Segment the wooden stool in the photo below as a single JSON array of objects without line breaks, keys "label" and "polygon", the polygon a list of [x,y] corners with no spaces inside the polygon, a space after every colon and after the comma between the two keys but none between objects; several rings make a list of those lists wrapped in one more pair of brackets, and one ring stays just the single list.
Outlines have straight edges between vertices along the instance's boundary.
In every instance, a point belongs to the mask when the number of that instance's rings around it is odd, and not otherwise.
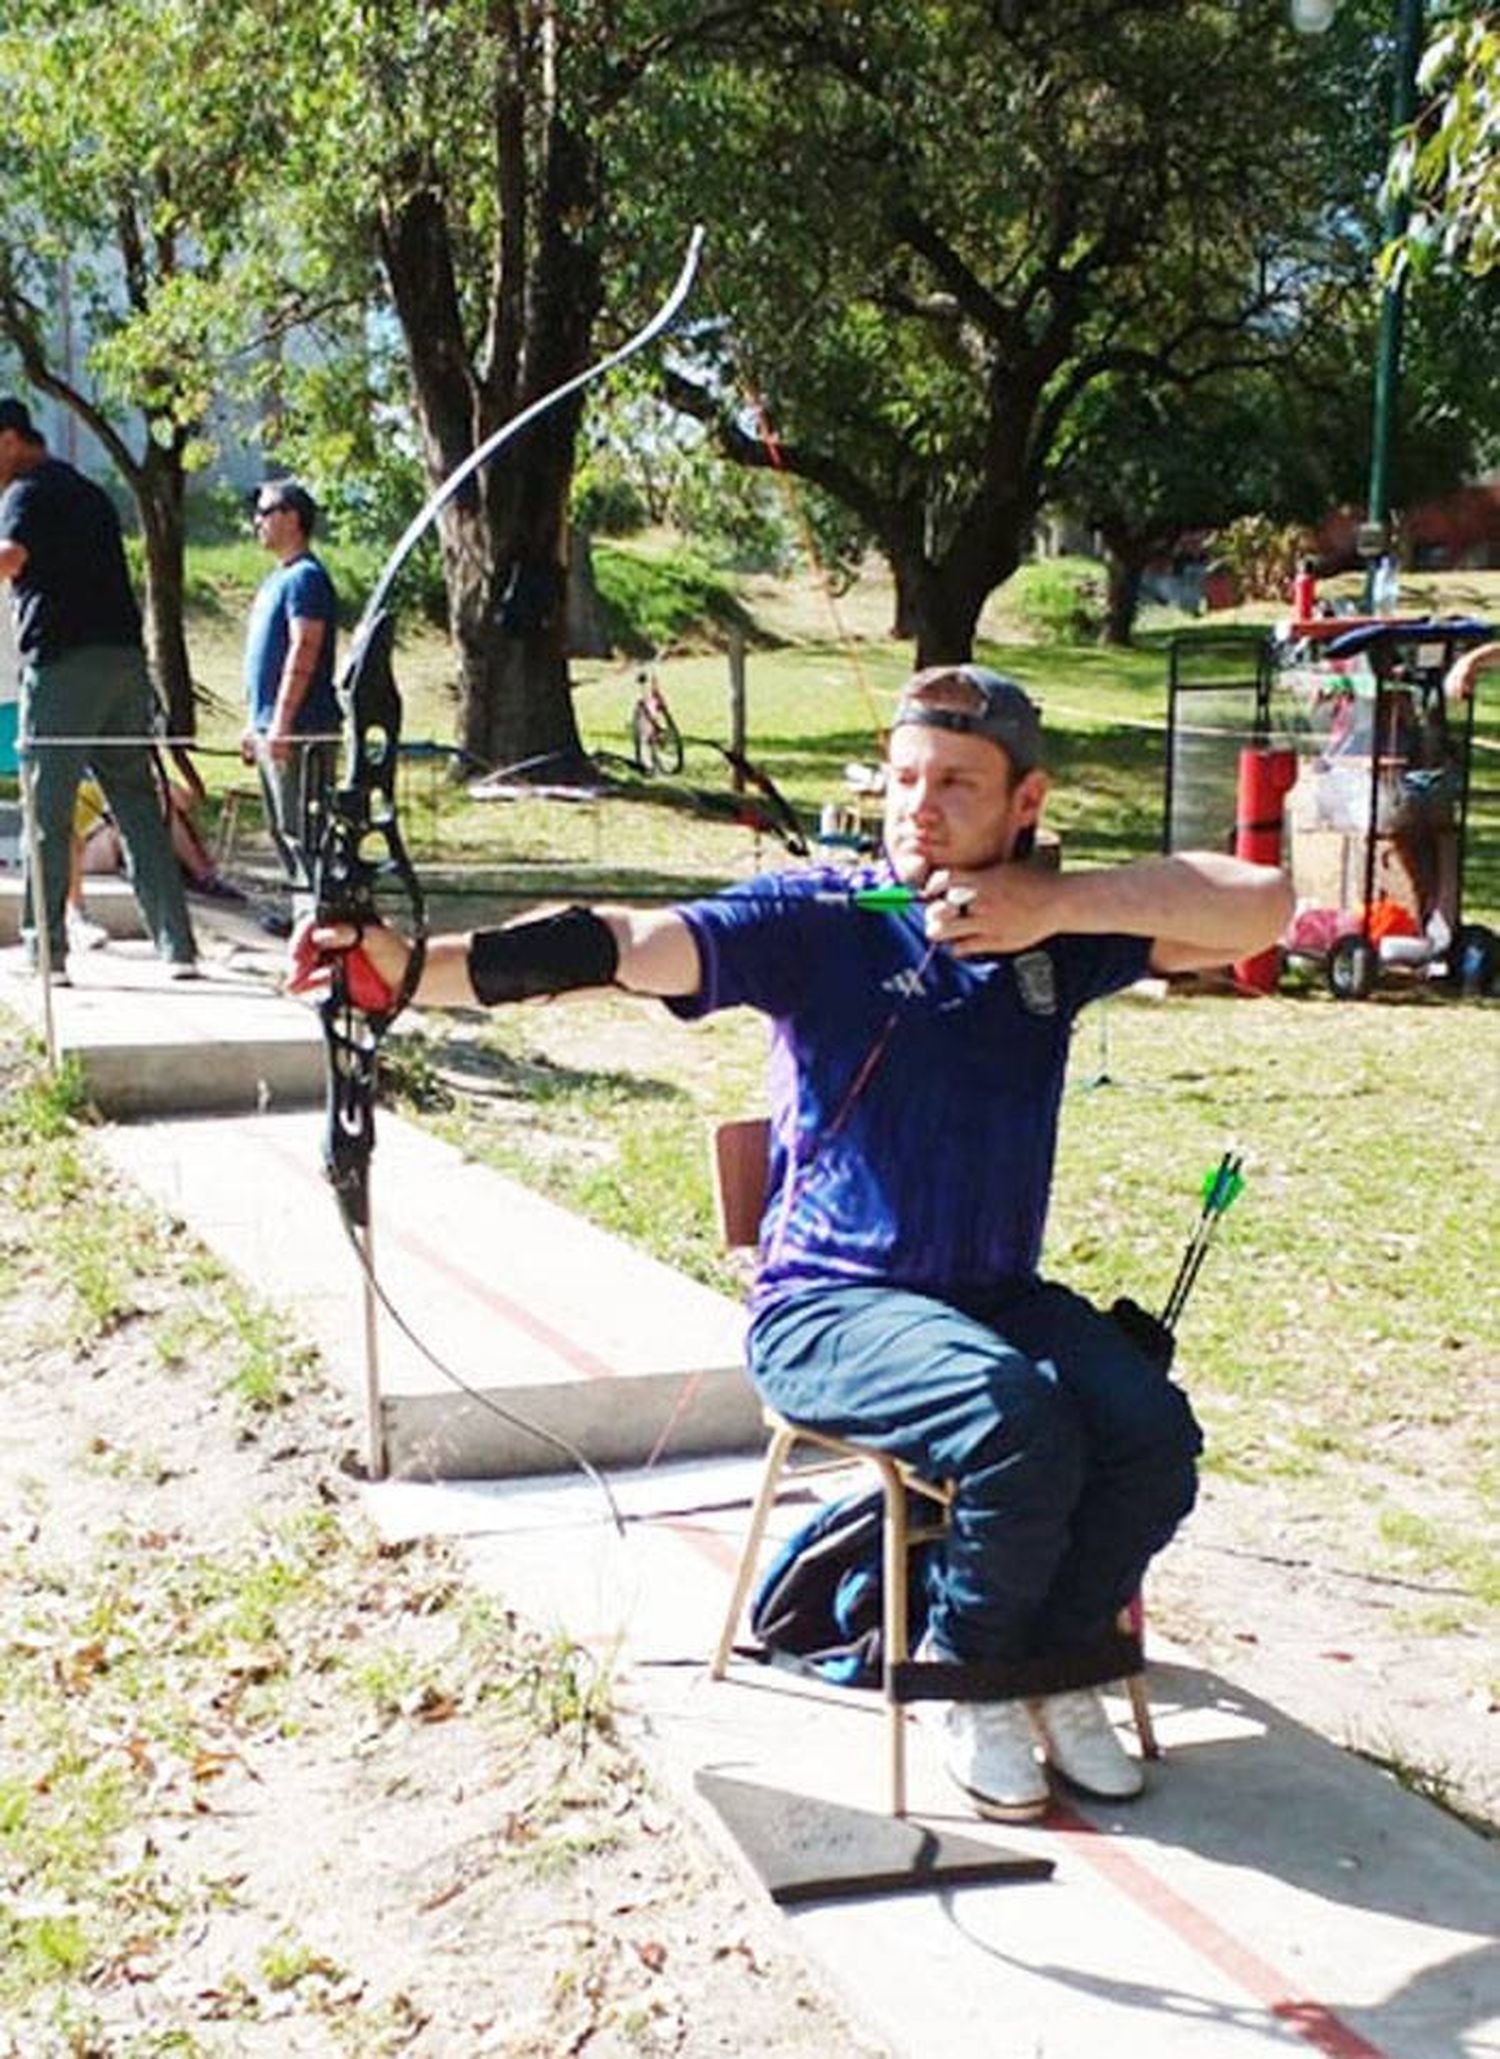
[{"label": "wooden stool", "polygon": [[[816,1447],[825,1458],[791,1469],[797,1478],[863,1463],[878,1472],[884,1496],[882,1559],[882,1665],[888,1716],[890,1812],[899,1817],[906,1813],[905,1708],[889,1692],[893,1669],[909,1660],[908,1587],[910,1549],[943,1533],[951,1490],[921,1478],[912,1468],[881,1453],[797,1424],[768,1408],[764,1412],[771,1439],[736,1570],[728,1608],[710,1669],[712,1679],[723,1679],[757,1566],[766,1526],[794,1448],[801,1442]],[[911,1495],[930,1501],[937,1512],[935,1523],[912,1525],[908,1509]]]},{"label": "wooden stool", "polygon": [[239,817],[242,804],[263,805],[263,795],[259,786],[237,785],[225,789],[222,794],[214,847],[214,861],[217,869],[227,869],[231,862],[239,827]]},{"label": "wooden stool", "polygon": [[[952,1496],[950,1485],[924,1479],[907,1464],[861,1444],[801,1425],[767,1407],[763,1413],[771,1436],[724,1620],[710,1668],[710,1678],[723,1679],[755,1573],[768,1520],[783,1480],[854,1466],[871,1466],[879,1476],[884,1497],[882,1560],[882,1679],[887,1712],[890,1810],[898,1818],[906,1813],[905,1721],[911,1674],[907,1596],[911,1548],[944,1532]],[[720,1122],[713,1131],[711,1167],[719,1234],[727,1249],[746,1248],[757,1243],[765,1196],[769,1150],[769,1122],[763,1117]],[[1133,1670],[1122,1672],[1142,1752],[1148,1758],[1160,1757],[1138,1652],[1145,1618],[1139,1595],[1120,1615],[1118,1630],[1137,1647]],[[935,1523],[912,1525],[908,1508],[912,1495],[933,1505]],[[812,1462],[789,1466],[798,1444],[814,1446],[824,1456]]]}]

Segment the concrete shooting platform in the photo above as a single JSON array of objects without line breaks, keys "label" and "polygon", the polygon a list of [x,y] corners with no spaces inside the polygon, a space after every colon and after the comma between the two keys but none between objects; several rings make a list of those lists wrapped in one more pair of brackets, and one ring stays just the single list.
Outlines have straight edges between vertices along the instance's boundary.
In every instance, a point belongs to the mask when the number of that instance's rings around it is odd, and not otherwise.
[{"label": "concrete shooting platform", "polygon": [[[1496,1846],[1256,1696],[1252,1654],[1243,1679],[1210,1671],[1149,1632],[1152,1699],[1166,1754],[1139,1803],[1120,1809],[1068,1801],[1039,1827],[982,1825],[945,1781],[931,1724],[914,1725],[911,1822],[1051,1861],[1051,1876],[802,1902],[784,1913],[791,1938],[858,2025],[901,2059],[1269,2059],[1312,2050],[1340,2059],[1500,2059],[1500,1875]],[[474,1583],[578,1642],[614,1675],[616,1703],[652,1770],[737,1865],[744,1853],[698,1785],[705,1774],[765,1788],[783,1814],[833,1806],[884,1819],[884,1715],[877,1700],[738,1661],[723,1684],[705,1675],[757,1472],[758,1410],[740,1368],[740,1309],[406,1124],[381,1114],[374,1163],[374,1265],[397,1310],[475,1394],[461,1391],[380,1315],[381,1425],[395,1477],[365,1489],[372,1517],[386,1536],[452,1535]],[[314,1341],[362,1409],[366,1377],[363,1278],[320,1170],[321,1112],[275,1090],[206,1113],[200,1096],[231,1022],[255,1040],[301,1042],[322,1069],[314,1018],[275,990],[279,948],[213,928],[204,982],[172,986],[144,946],[125,944],[74,961],[79,986],[52,995],[86,1074],[129,1025],[140,1055],[121,1121],[99,1132],[100,1150]],[[493,1408],[511,1408],[565,1436],[608,1472],[613,1513],[601,1490]],[[0,1001],[35,1026],[41,994],[14,951],[0,953]],[[807,1484],[773,1516],[773,1543],[809,1512]]]},{"label": "concrete shooting platform", "polygon": [[[1316,2051],[1338,2059],[1475,2059],[1500,2052],[1497,1848],[1357,1757],[1284,1716],[1244,1683],[1207,1670],[1148,1630],[1150,1695],[1164,1753],[1141,1800],[1125,1807],[1061,1800],[1041,1826],[982,1824],[946,1780],[932,1723],[916,1721],[910,1751],[912,1823],[1052,1861],[1052,1877],[819,1900],[784,1909],[791,1935],[858,2025],[907,2059],[1266,2059]],[[472,1575],[535,1621],[582,1640],[616,1679],[616,1695],[654,1768],[736,1864],[738,1848],[697,1789],[704,1772],[763,1787],[814,1812],[830,1804],[882,1818],[886,1761],[883,1708],[875,1695],[814,1684],[741,1658],[721,1684],[706,1675],[758,1469],[752,1461],[675,1462],[612,1477],[623,1535],[596,1490],[583,1481],[473,1482],[438,1488],[396,1481],[366,1490],[375,1521],[391,1539],[440,1532],[461,1538]],[[811,1512],[812,1485],[776,1510],[768,1550]]]},{"label": "concrete shooting platform", "polygon": [[[312,1013],[288,1002],[279,990],[280,955],[252,921],[237,912],[208,912],[196,898],[189,902],[201,949],[202,979],[173,982],[143,932],[139,911],[127,882],[113,877],[88,881],[88,918],[108,930],[111,942],[103,950],[68,952],[67,983],[50,989],[53,1036],[58,1057],[76,1061],[93,1099],[107,1117],[125,1119],[161,1111],[235,1110],[310,1105],[322,1099],[324,1075],[321,1034]],[[20,890],[15,874],[0,874],[0,997],[39,1034],[44,1034],[44,996],[17,943]]]}]

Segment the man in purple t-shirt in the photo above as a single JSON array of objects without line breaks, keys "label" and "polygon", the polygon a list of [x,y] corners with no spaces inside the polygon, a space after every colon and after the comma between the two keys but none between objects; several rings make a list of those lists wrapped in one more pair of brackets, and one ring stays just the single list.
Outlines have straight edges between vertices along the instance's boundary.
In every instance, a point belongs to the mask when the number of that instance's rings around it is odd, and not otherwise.
[{"label": "man in purple t-shirt", "polygon": [[[1213,854],[1186,854],[1089,872],[1056,872],[1026,863],[1047,791],[1037,710],[1016,683],[972,665],[920,672],[904,689],[891,726],[881,879],[913,889],[912,905],[871,912],[856,905],[846,874],[782,873],[670,911],[580,910],[433,943],[416,998],[429,1005],[484,1005],[609,984],[660,997],[684,1017],[749,1004],[771,1019],[772,1168],[750,1338],[751,1372],[766,1399],[796,1421],[884,1449],[955,1488],[925,1652],[962,1663],[1067,1656],[1099,1642],[1193,1502],[1200,1437],[1185,1396],[1115,1322],[1037,1274],[1071,1022],[1082,1005],[1141,976],[1229,962],[1268,946],[1290,917],[1290,892],[1281,872]],[[1040,1816],[1049,1801],[1045,1764],[1083,1791],[1121,1800],[1140,1792],[1141,1768],[1121,1747],[1097,1694],[1086,1688],[1024,1701],[956,1702],[945,1714],[948,1768],[982,1813],[1012,1821]],[[369,981],[372,1002],[400,980],[407,947],[387,930],[369,930],[346,958],[350,983]],[[313,987],[350,932],[325,930],[298,938],[293,983]]]}]

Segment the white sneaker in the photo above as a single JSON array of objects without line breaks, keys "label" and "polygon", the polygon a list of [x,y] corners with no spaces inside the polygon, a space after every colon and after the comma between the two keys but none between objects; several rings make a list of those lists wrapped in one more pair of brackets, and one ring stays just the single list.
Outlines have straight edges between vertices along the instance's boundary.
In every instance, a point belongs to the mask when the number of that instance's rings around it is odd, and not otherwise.
[{"label": "white sneaker", "polygon": [[1125,1753],[1096,1691],[1086,1688],[1048,1696],[1032,1706],[1049,1765],[1071,1786],[1088,1795],[1107,1800],[1127,1800],[1140,1794],[1145,1783],[1140,1763]]},{"label": "white sneaker", "polygon": [[105,927],[90,920],[79,910],[69,907],[66,912],[66,932],[70,948],[81,951],[98,950],[109,942],[109,932]]},{"label": "white sneaker", "polygon": [[[1030,1821],[1045,1813],[1050,1796],[1044,1769],[1037,1756],[1037,1734],[1024,1702],[945,1703],[934,1701],[915,1704],[919,1716],[943,1726],[945,1763],[950,1776],[964,1790],[981,1816],[1002,1821]],[[927,1633],[914,1656],[920,1661],[958,1663]]]},{"label": "white sneaker", "polygon": [[1024,1702],[956,1702],[948,1705],[944,1719],[946,1738],[945,1761],[951,1777],[968,1794],[980,1816],[1009,1823],[1035,1820],[1045,1813],[1051,1796],[1045,1771],[1038,1757],[1036,1732]]}]

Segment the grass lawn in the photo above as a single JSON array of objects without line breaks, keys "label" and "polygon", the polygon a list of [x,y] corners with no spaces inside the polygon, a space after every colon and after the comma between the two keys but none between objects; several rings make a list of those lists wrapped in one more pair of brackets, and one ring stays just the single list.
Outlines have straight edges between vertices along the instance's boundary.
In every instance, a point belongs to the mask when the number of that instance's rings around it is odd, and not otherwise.
[{"label": "grass lawn", "polygon": [[[1091,1294],[1161,1303],[1196,1212],[1199,1181],[1231,1141],[1245,1152],[1249,1177],[1182,1325],[1181,1361],[1211,1433],[1210,1465],[1244,1477],[1275,1478],[1356,1510],[1368,1559],[1436,1582],[1431,1607],[1500,1613],[1494,1506],[1500,1479],[1493,1398],[1500,1361],[1500,1202],[1492,1143],[1500,1130],[1500,1002],[1458,1003],[1394,979],[1368,1004],[1335,1004],[1316,983],[1257,1002],[1207,994],[1116,1000],[1084,1019],[1076,1040],[1046,1264]],[[651,1005],[615,998],[472,1018],[429,1018],[390,1040],[391,1088],[469,1149],[701,1277],[735,1285],[713,1246],[702,1136],[706,1117],[758,1106],[764,1033],[751,1018],[685,1028]],[[644,800],[477,802],[420,764],[404,787],[406,830],[434,895],[436,927],[466,927],[540,898],[673,897],[785,861],[779,849],[693,807]],[[999,604],[986,618],[981,655],[1017,674],[1043,699],[1059,787],[1049,811],[1070,865],[1106,862],[1157,848],[1162,810],[1166,666],[1162,628],[1148,621],[1130,653],[1024,643]],[[842,788],[846,763],[869,760],[910,652],[883,635],[890,597],[857,591],[839,606],[847,640],[836,640],[806,584],[749,583],[746,603],[777,644],[752,650],[747,677],[751,749],[808,817]],[[204,570],[193,625],[194,664],[210,694],[204,772],[215,791],[244,780],[233,753],[245,567],[227,560],[218,583]],[[723,760],[690,740],[727,735],[727,664],[706,649],[666,659],[660,677],[689,746],[685,780],[726,791]],[[1466,911],[1500,925],[1500,679],[1481,720]],[[419,628],[397,653],[410,739],[453,737],[453,661],[444,641]],[[590,747],[625,751],[635,667],[594,663],[576,668],[579,726]],[[1410,604],[1500,614],[1500,574],[1413,591]]]}]

